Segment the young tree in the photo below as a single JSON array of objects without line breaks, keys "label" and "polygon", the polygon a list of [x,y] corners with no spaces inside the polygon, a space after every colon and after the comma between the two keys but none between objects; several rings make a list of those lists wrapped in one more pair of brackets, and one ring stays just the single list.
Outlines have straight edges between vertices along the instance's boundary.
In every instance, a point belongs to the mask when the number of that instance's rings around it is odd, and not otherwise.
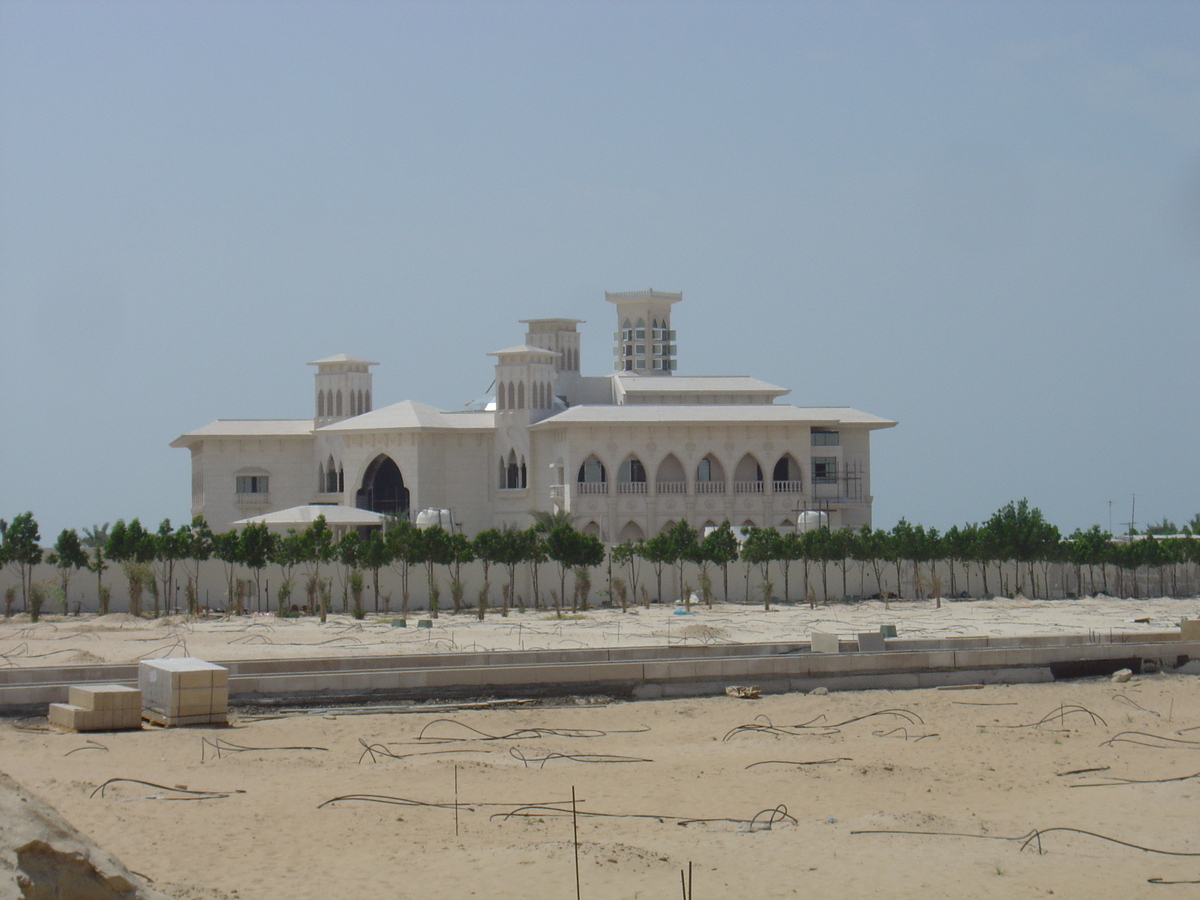
[{"label": "young tree", "polygon": [[110,592],[103,584],[102,576],[108,567],[104,555],[104,547],[106,543],[109,529],[109,525],[106,521],[103,525],[94,525],[89,528],[85,526],[81,540],[82,546],[89,551],[89,560],[87,567],[89,571],[97,575],[97,585],[98,615],[106,615],[108,611],[108,600]]},{"label": "young tree", "polygon": [[[552,526],[545,532],[542,542],[544,552],[548,558],[558,564],[560,576],[560,590],[555,597],[556,610],[561,614],[563,602],[565,598],[565,580],[567,571],[574,567],[579,535],[569,524],[558,523]],[[572,604],[573,612],[576,604]]]},{"label": "young tree", "polygon": [[117,520],[109,533],[105,547],[105,556],[120,565],[127,579],[130,615],[140,616],[142,594],[148,579],[153,577],[153,571],[148,564],[156,555],[155,536],[144,528],[135,517],[127,524],[122,520]]},{"label": "young tree", "polygon": [[348,612],[349,607],[349,590],[353,574],[358,571],[361,545],[361,538],[355,530],[347,530],[335,544],[335,557],[340,566],[340,579],[342,587],[342,613]]},{"label": "young tree", "polygon": [[641,556],[651,563],[655,571],[657,582],[657,600],[661,603],[663,599],[662,594],[662,573],[665,567],[674,564],[677,554],[676,547],[668,532],[661,532],[640,544],[639,549]]},{"label": "young tree", "polygon": [[667,532],[673,547],[678,573],[677,581],[680,592],[683,597],[686,608],[691,609],[691,592],[686,589],[684,578],[684,570],[686,562],[696,562],[700,556],[700,548],[699,533],[686,520],[681,519]]},{"label": "young tree", "polygon": [[293,576],[295,568],[304,560],[306,554],[304,536],[290,528],[287,533],[279,537],[272,547],[271,562],[280,567],[282,578],[277,590],[277,599],[276,616],[283,616],[288,610],[289,603],[294,585]]},{"label": "young tree", "polygon": [[391,548],[381,529],[372,529],[362,542],[360,549],[360,558],[361,564],[372,572],[375,614],[379,614],[379,578],[380,570],[391,563]]},{"label": "young tree", "polygon": [[729,603],[728,574],[728,566],[739,558],[740,547],[729,521],[725,520],[720,526],[705,536],[702,544],[704,554],[714,565],[718,565],[722,569],[724,602]]},{"label": "young tree", "polygon": [[323,625],[327,622],[328,608],[328,592],[323,587],[320,577],[322,567],[334,559],[334,548],[333,535],[323,515],[318,515],[303,532],[300,547],[303,553],[302,561],[305,566],[308,582],[306,590],[309,596],[318,599],[320,620]]},{"label": "young tree", "polygon": [[420,530],[411,522],[404,520],[397,520],[394,525],[386,530],[385,537],[388,545],[392,568],[401,575],[401,616],[407,620],[410,595],[409,581],[412,566],[420,563],[422,552]]},{"label": "young tree", "polygon": [[196,515],[191,521],[186,539],[187,548],[184,559],[191,561],[192,569],[188,576],[188,585],[186,589],[189,614],[196,615],[200,608],[200,565],[211,557],[213,550],[213,534],[203,515]]},{"label": "young tree", "polygon": [[242,530],[239,537],[239,560],[254,572],[257,611],[262,612],[262,586],[261,579],[264,570],[275,554],[275,547],[279,540],[279,536],[269,530],[267,524],[259,522],[247,525]]},{"label": "young tree", "polygon": [[46,559],[58,568],[60,582],[60,588],[63,594],[64,616],[69,602],[69,586],[71,578],[80,569],[88,566],[88,556],[83,548],[79,537],[75,529],[63,529],[58,536],[52,552]]},{"label": "young tree", "polygon": [[31,511],[15,516],[4,532],[3,547],[6,561],[16,564],[20,578],[23,608],[28,609],[28,599],[32,584],[32,575],[34,567],[43,560],[43,552],[39,544],[40,534],[37,523]]},{"label": "young tree", "polygon": [[483,621],[489,601],[490,579],[490,566],[501,563],[503,538],[502,534],[497,528],[488,528],[477,533],[473,543],[474,553],[481,563],[483,570],[483,584],[480,589],[479,598],[478,618]]},{"label": "young tree", "polygon": [[504,566],[508,575],[508,583],[502,602],[502,616],[507,616],[510,604],[515,598],[515,582],[517,566],[528,559],[530,555],[531,534],[512,525],[507,525],[500,530],[497,545],[498,554],[495,561]]},{"label": "young tree", "polygon": [[449,535],[450,546],[449,561],[449,580],[455,613],[461,610],[465,587],[462,577],[462,566],[471,562],[475,559],[474,547],[472,541],[459,531]]},{"label": "young tree", "polygon": [[155,549],[159,580],[165,594],[165,604],[167,615],[171,613],[174,594],[174,572],[176,564],[187,557],[190,538],[190,527],[183,525],[173,531],[169,519],[164,519],[160,524],[156,535]]},{"label": "young tree", "polygon": [[226,577],[227,587],[227,596],[226,613],[232,612],[237,615],[241,615],[243,611],[241,595],[235,590],[235,582],[236,566],[241,560],[241,550],[240,535],[234,528],[226,532],[214,534],[212,539],[213,555],[222,562]]},{"label": "young tree", "polygon": [[628,540],[612,547],[612,560],[619,566],[623,565],[627,567],[629,574],[629,588],[636,605],[638,593],[637,594],[640,571],[640,562],[643,558],[640,546],[641,541]]},{"label": "young tree", "polygon": [[775,527],[750,527],[742,529],[745,539],[741,548],[741,558],[749,564],[760,566],[760,581],[763,591],[764,610],[770,610],[771,583],[769,576],[769,564],[778,557],[780,549],[780,537]]}]

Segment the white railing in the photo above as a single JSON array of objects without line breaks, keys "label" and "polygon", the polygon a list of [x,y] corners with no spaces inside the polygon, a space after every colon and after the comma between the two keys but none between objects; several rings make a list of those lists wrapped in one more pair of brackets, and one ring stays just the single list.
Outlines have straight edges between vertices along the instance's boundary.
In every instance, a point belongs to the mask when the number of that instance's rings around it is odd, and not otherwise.
[{"label": "white railing", "polygon": [[803,482],[796,480],[789,480],[787,481],[773,481],[773,489],[775,493],[803,493]]},{"label": "white railing", "polygon": [[724,481],[712,481],[708,482],[696,482],[695,489],[697,494],[724,494],[726,491],[726,485]]},{"label": "white railing", "polygon": [[577,482],[575,493],[579,495],[596,494],[608,494],[608,485],[604,482],[593,483],[583,482]]},{"label": "white railing", "polygon": [[739,494],[746,494],[763,493],[763,481],[734,481],[734,493]]},{"label": "white railing", "polygon": [[656,494],[687,494],[687,484],[683,481],[660,481],[656,483],[655,490]]},{"label": "white railing", "polygon": [[647,494],[647,486],[645,482],[617,482],[617,494]]},{"label": "white railing", "polygon": [[565,485],[557,484],[550,486],[550,498],[555,501],[562,502],[565,498]]},{"label": "white railing", "polygon": [[260,506],[269,505],[270,501],[268,493],[237,493],[235,502],[238,506]]}]

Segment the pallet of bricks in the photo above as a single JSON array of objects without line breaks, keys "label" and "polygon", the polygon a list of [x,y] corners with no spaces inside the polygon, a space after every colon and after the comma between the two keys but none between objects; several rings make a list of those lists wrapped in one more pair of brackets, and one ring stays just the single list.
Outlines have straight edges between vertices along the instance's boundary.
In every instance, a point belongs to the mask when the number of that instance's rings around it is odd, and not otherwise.
[{"label": "pallet of bricks", "polygon": [[69,702],[49,704],[48,719],[51,724],[78,731],[108,731],[141,729],[142,719],[141,692],[136,688],[113,684],[69,686]]},{"label": "pallet of bricks", "polygon": [[197,658],[166,658],[141,661],[139,665],[139,684],[143,718],[155,724],[168,727],[176,726],[210,724],[227,725],[228,699],[228,669]]}]

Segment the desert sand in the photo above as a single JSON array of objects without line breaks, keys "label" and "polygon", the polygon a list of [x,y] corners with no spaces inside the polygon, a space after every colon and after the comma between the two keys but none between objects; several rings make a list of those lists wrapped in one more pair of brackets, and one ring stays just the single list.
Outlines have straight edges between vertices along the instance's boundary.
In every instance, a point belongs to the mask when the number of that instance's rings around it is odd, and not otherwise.
[{"label": "desert sand", "polygon": [[[1200,691],[1197,676],[1157,673],[1116,685],[1107,679],[961,690],[876,691],[625,703],[597,696],[489,709],[409,708],[389,713],[311,711],[272,717],[236,712],[230,726],[84,735],[53,732],[39,720],[0,721],[0,767],[159,890],[175,898],[488,897],[574,897],[577,891],[571,792],[577,797],[578,894],[585,898],[682,897],[680,874],[691,866],[692,897],[1191,897],[1200,889]],[[3,625],[0,646],[9,665],[70,663],[78,653],[110,661],[186,653],[207,658],[397,652],[405,649],[603,645],[607,642],[804,639],[813,622],[847,634],[893,620],[905,635],[1162,629],[1197,614],[1200,601],[1100,601],[913,604],[762,610],[731,606],[674,618],[660,607],[629,617],[608,609],[581,620],[550,621],[533,612],[485,621],[445,616],[429,632],[337,617],[325,625],[254,619],[188,622],[69,619]]]}]

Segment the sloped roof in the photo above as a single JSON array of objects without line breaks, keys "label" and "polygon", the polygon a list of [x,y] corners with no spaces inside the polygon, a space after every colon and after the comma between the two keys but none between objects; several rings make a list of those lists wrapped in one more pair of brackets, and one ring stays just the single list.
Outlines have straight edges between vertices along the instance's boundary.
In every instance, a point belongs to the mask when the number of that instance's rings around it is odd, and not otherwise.
[{"label": "sloped roof", "polygon": [[369,360],[364,358],[345,354],[335,354],[335,355],[307,363],[310,365],[315,365],[339,363],[348,363],[370,365],[379,365],[378,362]]},{"label": "sloped roof", "polygon": [[524,344],[500,350],[490,352],[486,355],[493,356],[503,356],[527,353],[551,357],[556,357],[561,355],[559,352]]},{"label": "sloped roof", "polygon": [[626,393],[700,393],[704,394],[725,393],[768,393],[779,396],[789,393],[790,389],[771,384],[749,376],[635,376],[615,374],[611,377],[616,379]]},{"label": "sloped roof", "polygon": [[825,426],[844,424],[865,426],[872,429],[892,427],[898,423],[847,407],[798,407],[787,405],[758,404],[754,405],[669,405],[575,406],[531,426],[531,430],[575,425],[610,424],[698,423],[703,424],[746,423],[808,423]]},{"label": "sloped roof", "polygon": [[386,518],[384,514],[346,506],[322,505],[304,505],[246,518],[233,522],[232,526],[241,527],[254,523],[261,523],[270,526],[291,526],[306,527],[320,516],[324,516],[329,526],[370,526],[381,525]]},{"label": "sloped roof", "polygon": [[264,437],[306,437],[311,435],[313,430],[313,421],[310,417],[303,419],[220,419],[178,437],[170,443],[170,447],[187,447],[198,439],[209,438]]},{"label": "sloped roof", "polygon": [[495,414],[491,411],[470,410],[447,412],[416,401],[407,400],[324,426],[319,430],[323,432],[357,432],[420,428],[435,429],[452,429],[457,428],[483,430],[493,428]]}]

